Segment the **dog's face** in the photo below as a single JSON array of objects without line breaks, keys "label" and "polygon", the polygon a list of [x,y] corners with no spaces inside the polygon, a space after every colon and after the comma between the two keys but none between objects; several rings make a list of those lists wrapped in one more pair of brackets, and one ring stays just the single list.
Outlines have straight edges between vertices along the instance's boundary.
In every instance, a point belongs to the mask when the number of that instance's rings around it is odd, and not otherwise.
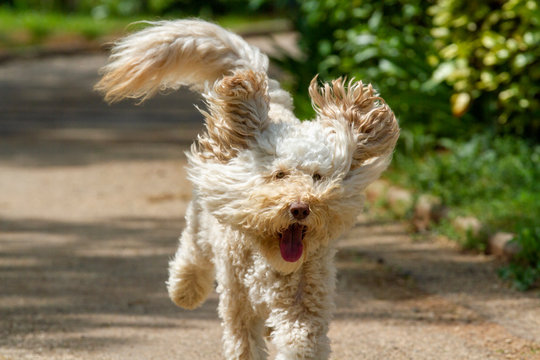
[{"label": "dog's face", "polygon": [[223,78],[206,97],[210,111],[206,113],[207,131],[192,149],[190,175],[202,204],[222,223],[247,234],[255,240],[256,247],[274,268],[283,273],[293,272],[315,251],[337,237],[353,223],[362,206],[362,190],[386,168],[399,133],[397,123],[391,111],[376,95],[370,87],[363,87],[362,83],[350,84],[347,92],[340,79],[320,90],[314,81],[309,90],[318,115],[314,121],[283,121],[268,116],[269,104],[265,75],[246,71]]}]

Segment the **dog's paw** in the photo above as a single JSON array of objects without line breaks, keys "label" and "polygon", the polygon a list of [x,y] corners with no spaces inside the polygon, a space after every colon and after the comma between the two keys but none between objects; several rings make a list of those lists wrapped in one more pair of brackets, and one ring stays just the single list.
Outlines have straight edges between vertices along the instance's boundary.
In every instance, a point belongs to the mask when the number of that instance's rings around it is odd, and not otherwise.
[{"label": "dog's paw", "polygon": [[205,268],[192,263],[184,263],[178,266],[180,264],[171,264],[169,278],[167,285],[169,296],[174,303],[180,307],[191,310],[200,306],[204,301],[212,290],[213,286],[214,275],[211,269]]}]

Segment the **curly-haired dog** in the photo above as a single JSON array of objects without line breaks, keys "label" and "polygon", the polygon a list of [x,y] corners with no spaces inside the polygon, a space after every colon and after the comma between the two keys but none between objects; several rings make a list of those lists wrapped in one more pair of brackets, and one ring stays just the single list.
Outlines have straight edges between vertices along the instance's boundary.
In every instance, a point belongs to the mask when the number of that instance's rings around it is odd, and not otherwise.
[{"label": "curly-haired dog", "polygon": [[204,95],[208,109],[202,112],[206,119],[206,131],[200,135],[188,154],[190,179],[194,184],[193,198],[186,214],[187,225],[181,237],[179,249],[170,264],[170,276],[167,284],[170,297],[179,306],[190,309],[200,306],[212,289],[215,278],[219,295],[219,314],[222,320],[224,356],[228,359],[263,359],[267,356],[264,334],[276,345],[279,359],[328,359],[330,349],[327,333],[332,310],[335,282],[335,239],[353,224],[362,207],[362,192],[388,165],[400,131],[392,111],[369,85],[338,79],[319,88],[315,77],[308,90],[318,117],[312,121],[301,122],[292,114],[292,97],[267,75],[268,57],[239,37],[213,24],[198,20],[161,21],[122,40],[114,47],[109,64],[102,69],[103,77],[96,87],[110,102],[129,97],[145,100],[160,90],[188,86]]}]

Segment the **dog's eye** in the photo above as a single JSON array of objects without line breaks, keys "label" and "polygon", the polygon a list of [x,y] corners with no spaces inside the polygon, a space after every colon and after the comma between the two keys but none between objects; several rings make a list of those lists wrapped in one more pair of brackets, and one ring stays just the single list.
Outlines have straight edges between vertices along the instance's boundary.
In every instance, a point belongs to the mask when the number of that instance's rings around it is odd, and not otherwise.
[{"label": "dog's eye", "polygon": [[279,172],[275,173],[274,177],[277,179],[281,179],[285,177],[286,175],[287,174],[283,171],[277,171]]},{"label": "dog's eye", "polygon": [[312,175],[312,177],[314,181],[319,181],[323,178],[322,177],[320,174],[316,173]]}]

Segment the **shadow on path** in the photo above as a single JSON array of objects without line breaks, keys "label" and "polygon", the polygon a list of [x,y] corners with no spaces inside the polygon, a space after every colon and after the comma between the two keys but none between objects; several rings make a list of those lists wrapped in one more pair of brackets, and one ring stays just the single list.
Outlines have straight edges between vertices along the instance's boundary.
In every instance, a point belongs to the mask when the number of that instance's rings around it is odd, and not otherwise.
[{"label": "shadow on path", "polygon": [[[90,222],[50,221],[39,219],[0,219],[2,246],[0,252],[0,277],[2,281],[2,296],[0,300],[0,344],[44,332],[78,333],[94,328],[112,327],[179,328],[179,323],[170,320],[179,317],[183,319],[216,320],[216,298],[210,299],[205,306],[195,311],[183,311],[174,306],[167,296],[165,285],[168,262],[176,250],[178,236],[183,225],[182,218],[157,219],[131,217]],[[108,341],[101,342],[92,337],[92,341],[106,347]],[[34,345],[42,346],[38,340]],[[75,345],[69,341],[70,349]],[[132,317],[142,317],[140,321]]]},{"label": "shadow on path", "polygon": [[105,62],[105,55],[78,56],[49,58],[38,61],[28,60],[8,63],[0,66],[0,146],[0,163],[12,166],[39,167],[65,165],[82,165],[113,160],[171,158],[179,154],[164,151],[162,146],[173,143],[178,145],[178,152],[193,142],[203,126],[203,117],[195,109],[194,104],[201,106],[201,98],[185,89],[166,95],[160,95],[140,105],[133,101],[126,101],[108,106],[99,95],[92,90],[99,77],[98,70]]}]

